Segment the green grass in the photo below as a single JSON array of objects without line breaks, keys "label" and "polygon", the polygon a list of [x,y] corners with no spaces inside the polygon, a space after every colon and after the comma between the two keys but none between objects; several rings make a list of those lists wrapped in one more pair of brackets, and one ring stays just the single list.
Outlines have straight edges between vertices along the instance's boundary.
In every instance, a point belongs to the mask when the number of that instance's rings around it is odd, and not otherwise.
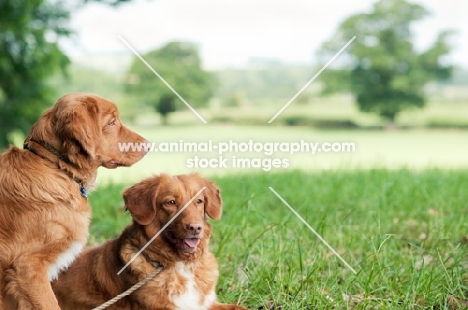
[{"label": "green grass", "polygon": [[[218,286],[219,299],[228,302],[239,302],[253,309],[463,309],[455,305],[449,306],[450,295],[460,299],[468,299],[468,221],[466,216],[468,208],[468,170],[383,170],[369,169],[349,171],[334,170],[309,173],[297,171],[277,173],[255,173],[219,176],[211,178],[221,186],[224,203],[223,219],[213,223],[212,251],[218,257],[221,275]],[[125,186],[109,184],[101,187],[89,197],[93,208],[92,243],[118,235],[124,226],[130,222],[130,215],[122,211],[121,192]],[[359,273],[354,276],[288,209],[268,188],[272,186]]]},{"label": "green grass", "polygon": [[[247,142],[251,139],[255,142],[299,142],[303,140],[309,142],[353,142],[356,146],[356,151],[352,153],[317,153],[313,155],[306,153],[297,153],[293,155],[286,153],[279,152],[269,157],[274,158],[287,159],[290,167],[271,169],[278,172],[293,169],[300,169],[306,171],[314,171],[328,169],[367,169],[377,167],[395,169],[406,167],[413,169],[441,168],[443,169],[468,168],[468,131],[460,130],[401,130],[389,131],[371,130],[367,131],[359,130],[319,130],[307,127],[255,126],[228,126],[200,125],[198,126],[145,126],[131,127],[137,132],[149,140],[156,143],[165,142],[177,142],[181,140],[188,142],[206,142],[211,139],[214,143],[234,141],[239,142]],[[237,168],[232,168],[232,158],[252,157],[263,158],[268,157],[262,153],[250,153],[232,152],[223,154],[224,158],[228,158],[228,167],[220,169],[206,168],[187,168],[186,160],[195,156],[212,158],[218,156],[216,151],[211,153],[195,152],[186,153],[174,152],[150,152],[145,158],[129,168],[120,168],[113,170],[101,168],[98,174],[98,183],[103,184],[109,182],[135,182],[156,172],[163,171],[169,173],[187,173],[195,170],[207,175],[225,175],[239,172]],[[245,172],[257,172],[263,170],[250,168]]]}]

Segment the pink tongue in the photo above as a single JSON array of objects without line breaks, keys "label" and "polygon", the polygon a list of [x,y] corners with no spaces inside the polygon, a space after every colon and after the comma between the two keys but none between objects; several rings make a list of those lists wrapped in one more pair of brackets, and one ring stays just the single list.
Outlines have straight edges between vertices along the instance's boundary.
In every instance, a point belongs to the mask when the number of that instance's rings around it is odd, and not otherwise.
[{"label": "pink tongue", "polygon": [[201,239],[183,239],[184,243],[188,246],[194,248],[192,247],[196,247],[199,244],[200,240]]}]

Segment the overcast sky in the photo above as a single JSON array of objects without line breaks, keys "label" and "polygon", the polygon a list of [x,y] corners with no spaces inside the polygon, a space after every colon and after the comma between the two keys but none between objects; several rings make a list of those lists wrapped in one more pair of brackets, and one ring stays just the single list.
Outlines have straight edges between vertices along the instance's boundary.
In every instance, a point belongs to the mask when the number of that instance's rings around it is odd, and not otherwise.
[{"label": "overcast sky", "polygon": [[[323,41],[331,37],[339,23],[350,14],[369,11],[375,1],[371,0],[326,0],[316,1],[294,0],[134,0],[130,3],[122,5],[116,8],[100,4],[92,3],[72,13],[72,26],[78,34],[73,41],[61,42],[68,55],[99,54],[132,54],[118,37],[120,35],[138,51],[142,53],[158,47],[171,40],[186,40],[199,43],[205,67],[209,68],[232,67],[245,64],[250,57],[267,57],[295,63],[313,63],[315,51]],[[422,49],[434,40],[439,30],[449,28],[458,29],[458,35],[454,41],[456,48],[451,55],[454,64],[459,64],[468,67],[468,0],[419,0],[418,2],[430,10],[432,15],[417,26],[417,46]]]}]

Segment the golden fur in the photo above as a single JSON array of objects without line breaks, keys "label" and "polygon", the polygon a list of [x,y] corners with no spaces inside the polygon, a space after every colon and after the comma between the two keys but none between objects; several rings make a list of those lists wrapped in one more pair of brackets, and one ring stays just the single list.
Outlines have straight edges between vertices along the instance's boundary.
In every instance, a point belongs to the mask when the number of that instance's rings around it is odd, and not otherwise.
[{"label": "golden fur", "polygon": [[[139,281],[143,279],[155,269],[155,264],[160,264],[165,267],[158,275],[136,291],[107,309],[112,310],[188,310],[246,310],[246,308],[235,305],[221,304],[216,301],[215,288],[218,277],[217,259],[209,251],[209,242],[211,229],[206,216],[216,219],[221,218],[222,204],[219,189],[214,183],[195,174],[175,176],[163,174],[145,180],[125,190],[123,195],[126,205],[134,220],[132,225],[128,226],[117,239],[111,240],[98,247],[88,249],[82,253],[68,269],[61,273],[57,281],[53,282],[52,286],[63,310],[88,310],[98,306],[126,290]],[[170,225],[118,276],[117,272],[173,217],[202,187],[206,187]]]},{"label": "golden fur", "polygon": [[129,166],[141,159],[146,151],[123,153],[119,151],[118,142],[129,142],[144,143],[144,139],[121,124],[116,106],[105,98],[85,93],[73,93],[60,98],[57,103],[45,112],[32,128],[25,142],[25,149],[11,147],[0,155],[0,309],[16,309],[53,310],[60,309],[51,287],[49,279],[58,274],[59,270],[70,264],[87,240],[90,212],[87,198],[80,192],[92,189],[98,167],[114,168],[118,166]]}]

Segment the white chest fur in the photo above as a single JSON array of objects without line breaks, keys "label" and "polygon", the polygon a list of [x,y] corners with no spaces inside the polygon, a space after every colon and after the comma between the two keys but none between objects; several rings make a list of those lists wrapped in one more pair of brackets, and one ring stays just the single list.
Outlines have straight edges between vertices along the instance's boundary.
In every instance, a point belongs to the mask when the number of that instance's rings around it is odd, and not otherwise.
[{"label": "white chest fur", "polygon": [[55,262],[49,266],[48,277],[50,281],[57,279],[60,271],[67,269],[71,264],[79,253],[83,250],[83,243],[76,241],[71,244],[69,249],[65,252],[60,254],[57,258]]},{"label": "white chest fur", "polygon": [[212,304],[216,301],[216,296],[214,291],[210,292],[208,296],[201,296],[200,292],[198,292],[196,288],[196,284],[194,275],[188,267],[182,263],[178,262],[175,267],[177,274],[185,278],[186,278],[186,285],[183,294],[175,296],[173,296],[173,302],[175,305],[177,310],[184,310],[188,309],[197,310],[208,310]]}]

